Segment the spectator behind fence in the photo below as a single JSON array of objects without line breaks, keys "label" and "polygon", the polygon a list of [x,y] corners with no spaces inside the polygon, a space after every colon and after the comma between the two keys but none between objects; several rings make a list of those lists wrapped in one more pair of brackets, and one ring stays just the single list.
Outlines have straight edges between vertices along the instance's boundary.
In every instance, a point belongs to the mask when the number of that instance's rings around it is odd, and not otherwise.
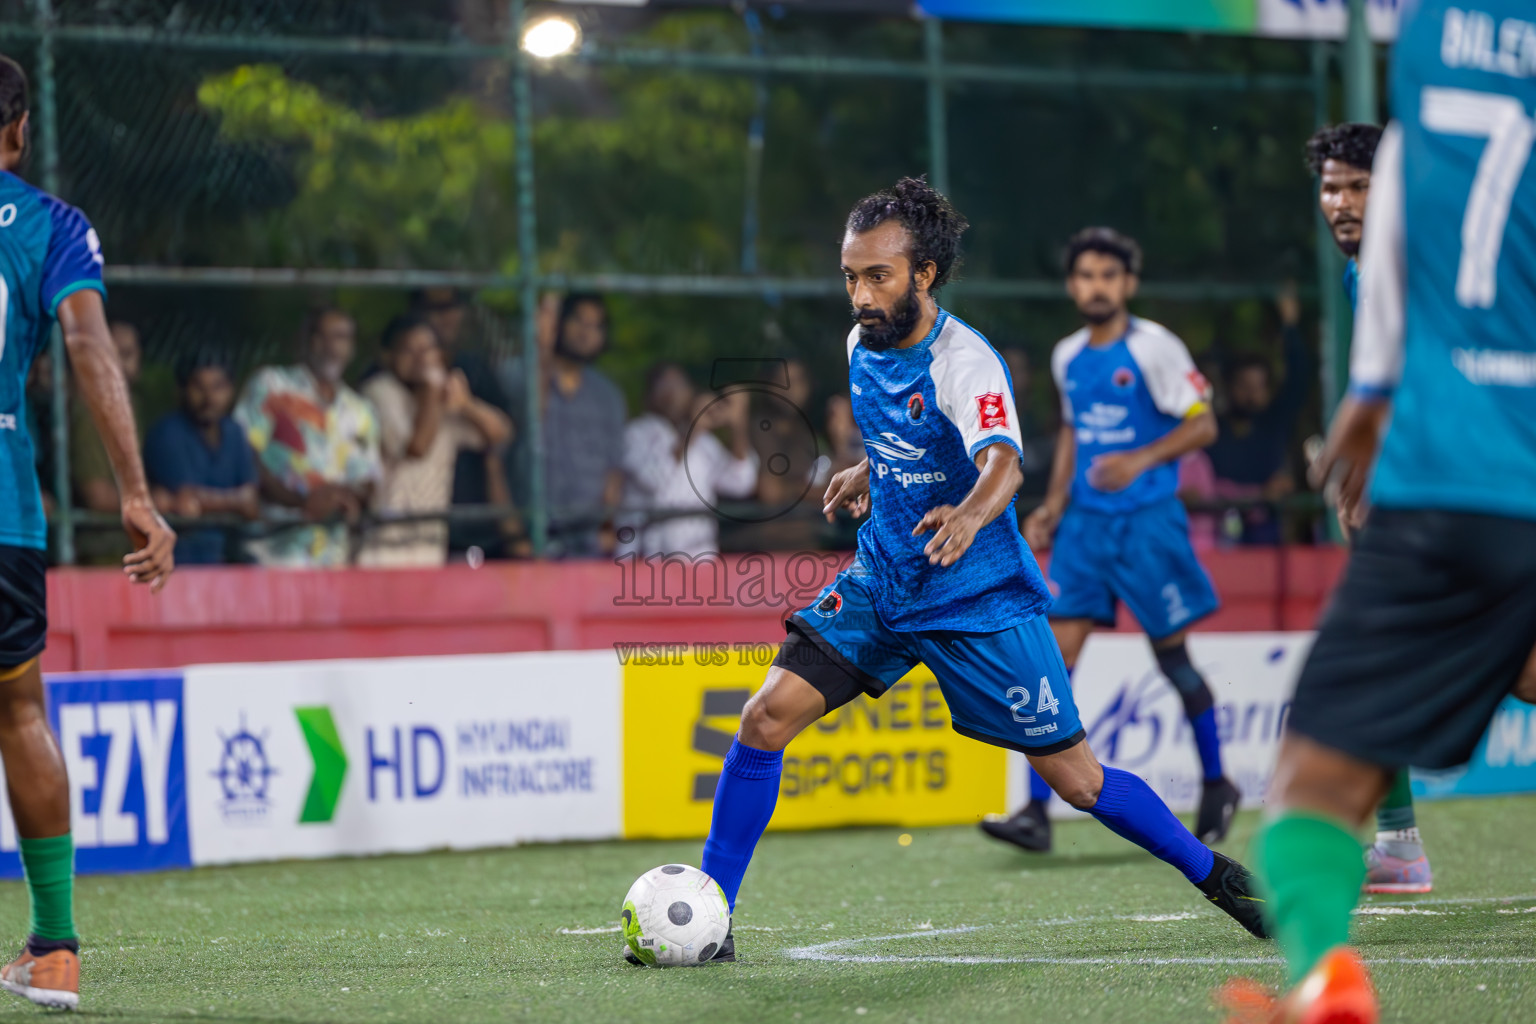
[{"label": "spectator behind fence", "polygon": [[[592,364],[607,348],[609,323],[606,303],[596,294],[569,294],[561,302],[539,338],[543,461],[552,555],[571,557],[594,557],[612,553],[616,542],[609,520],[624,490],[623,461],[626,402],[620,389]],[[521,359],[512,359],[503,367],[503,382],[521,423],[532,419],[526,408],[526,382]],[[515,449],[511,472],[526,501],[534,456],[526,440]]]},{"label": "spectator behind fence", "polygon": [[[69,404],[69,466],[75,503],[81,509],[113,516],[112,528],[107,530],[84,529],[77,532],[77,561],[87,565],[120,565],[122,557],[132,550],[125,535],[116,522],[120,508],[116,479],[107,451],[85,401],[74,395]],[[123,321],[113,321],[109,329],[129,393],[138,436],[144,437],[143,403],[137,387],[142,367],[142,350],[137,329]]]},{"label": "spectator behind fence", "polygon": [[[434,329],[444,351],[447,368],[461,372],[473,397],[509,416],[512,411],[505,391],[489,360],[481,353],[468,348],[465,343],[465,323],[469,307],[468,294],[457,288],[435,287],[415,290],[410,297],[410,311]],[[459,506],[512,503],[501,452],[496,447],[458,450],[452,478],[452,505]],[[505,537],[500,523],[480,520],[449,523],[449,550],[458,553],[478,547],[487,558],[502,558],[507,554]]]},{"label": "spectator behind fence", "polygon": [[[721,399],[712,394],[699,394],[681,365],[662,361],[648,371],[644,390],[648,412],[630,423],[624,431],[625,519],[637,532],[621,547],[622,552],[637,551],[643,556],[680,554],[695,556],[718,552],[718,522],[715,507],[721,498],[746,498],[756,490],[758,459],[748,439],[749,395],[742,390]],[[731,441],[729,449],[714,434],[715,429],[728,429]]]},{"label": "spectator behind fence", "polygon": [[[1285,381],[1276,392],[1270,359],[1260,355],[1244,355],[1228,363],[1223,374],[1225,409],[1218,417],[1220,436],[1205,452],[1211,463],[1215,501],[1252,500],[1281,501],[1295,491],[1295,482],[1290,466],[1290,450],[1299,417],[1315,376],[1316,363],[1299,333],[1300,307],[1293,285],[1286,287],[1276,301],[1282,324]],[[1225,513],[1220,531],[1226,539],[1243,544],[1278,544],[1282,538],[1278,513],[1269,507],[1253,506]]]},{"label": "spectator behind fence", "polygon": [[[363,395],[373,403],[378,419],[384,471],[372,508],[385,521],[392,515],[416,515],[446,512],[451,505],[456,460],[462,451],[484,452],[506,444],[512,436],[511,422],[505,413],[473,396],[463,371],[445,369],[446,356],[437,334],[425,320],[409,314],[394,318],[385,329],[380,350],[384,370],[363,384]],[[359,564],[372,567],[442,566],[447,559],[449,525],[443,520],[428,520],[380,525],[367,536],[359,555]]]},{"label": "spectator behind fence", "polygon": [[821,547],[826,524],[821,514],[821,492],[815,488],[829,480],[831,459],[822,456],[816,433],[809,416],[813,385],[807,366],[800,358],[775,362],[783,367],[783,375],[772,384],[787,384],[785,388],[771,387],[752,392],[754,406],[748,419],[749,433],[760,465],[756,496],[763,508],[764,520],[731,531],[732,543],[755,550],[803,551]]},{"label": "spectator behind fence", "polygon": [[[178,368],[177,380],[182,407],[160,419],[147,432],[144,447],[145,469],[155,504],[162,513],[187,518],[207,516],[239,516],[253,521],[260,517],[256,460],[244,430],[230,416],[236,394],[229,364],[217,354],[203,353]],[[185,529],[179,531],[175,554],[177,565],[218,564],[229,560],[231,533],[224,528]]]},{"label": "spectator behind fence", "polygon": [[369,402],[346,384],[342,376],[355,351],[355,323],[350,315],[331,306],[310,312],[301,335],[301,362],[293,366],[259,368],[247,384],[234,416],[245,430],[257,457],[261,495],[274,511],[298,510],[310,525],[281,529],[251,546],[259,562],[268,565],[292,567],[336,567],[350,560],[346,522],[355,523],[369,503],[381,474],[377,419]]}]

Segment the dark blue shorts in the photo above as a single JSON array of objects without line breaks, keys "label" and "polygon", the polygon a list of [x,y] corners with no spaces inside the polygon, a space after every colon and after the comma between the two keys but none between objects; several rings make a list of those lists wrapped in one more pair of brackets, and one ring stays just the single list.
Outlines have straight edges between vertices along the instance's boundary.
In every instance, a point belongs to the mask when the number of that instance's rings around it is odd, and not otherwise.
[{"label": "dark blue shorts", "polygon": [[44,552],[22,547],[0,545],[0,669],[14,668],[39,655],[45,647],[47,624],[46,599],[46,560]]},{"label": "dark blue shorts", "polygon": [[1197,559],[1190,542],[1187,516],[1181,503],[1174,499],[1124,513],[1099,513],[1069,507],[1057,530],[1047,575],[1055,600],[1049,612],[1050,618],[1069,619],[1085,618],[1106,626],[1115,625],[1117,600],[1125,603],[1150,638],[1157,641],[1182,630],[1215,611],[1219,604],[1212,583]]},{"label": "dark blue shorts", "polygon": [[928,666],[939,682],[957,733],[988,743],[1036,755],[1055,753],[1078,744],[1085,737],[1060,651],[1044,614],[999,632],[922,631],[899,632],[888,629],[875,611],[871,593],[846,570],[808,607],[789,617],[790,636],[775,663],[802,676],[825,695],[829,711],[853,699],[861,691],[877,698],[921,661]]}]

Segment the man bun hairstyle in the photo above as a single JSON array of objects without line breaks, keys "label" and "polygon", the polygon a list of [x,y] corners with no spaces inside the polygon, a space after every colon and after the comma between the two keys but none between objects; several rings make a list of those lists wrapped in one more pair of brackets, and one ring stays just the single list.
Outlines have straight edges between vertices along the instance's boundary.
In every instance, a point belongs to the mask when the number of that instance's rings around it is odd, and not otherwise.
[{"label": "man bun hairstyle", "polygon": [[846,230],[852,234],[863,234],[888,221],[895,220],[906,228],[911,238],[909,257],[914,271],[924,264],[933,263],[936,276],[930,291],[935,292],[953,279],[961,262],[961,236],[969,227],[968,221],[954,207],[946,197],[931,187],[924,177],[902,177],[892,188],[869,195],[855,204],[847,219]]},{"label": "man bun hairstyle", "polygon": [[1138,243],[1133,238],[1107,227],[1089,227],[1081,230],[1070,238],[1063,254],[1063,263],[1066,274],[1070,276],[1073,272],[1078,259],[1084,252],[1093,252],[1113,257],[1120,261],[1128,274],[1139,276],[1142,269],[1142,252]]},{"label": "man bun hairstyle", "polygon": [[29,88],[27,76],[19,64],[8,56],[0,55],[0,126],[10,125],[29,110]]},{"label": "man bun hairstyle", "polygon": [[1306,145],[1306,159],[1308,167],[1314,175],[1321,175],[1325,161],[1332,159],[1362,170],[1370,171],[1383,129],[1372,123],[1347,122],[1322,128],[1309,139]]}]

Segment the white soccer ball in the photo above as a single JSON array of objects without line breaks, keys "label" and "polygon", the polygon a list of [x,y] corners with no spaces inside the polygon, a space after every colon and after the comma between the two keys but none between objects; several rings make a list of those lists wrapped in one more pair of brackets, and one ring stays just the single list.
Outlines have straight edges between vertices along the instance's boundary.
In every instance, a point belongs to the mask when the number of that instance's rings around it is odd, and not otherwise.
[{"label": "white soccer ball", "polygon": [[667,864],[649,871],[636,880],[626,896],[620,914],[621,931],[630,950],[644,963],[651,966],[694,966],[711,960],[730,931],[730,911],[723,890],[712,878],[699,869],[679,864]]}]

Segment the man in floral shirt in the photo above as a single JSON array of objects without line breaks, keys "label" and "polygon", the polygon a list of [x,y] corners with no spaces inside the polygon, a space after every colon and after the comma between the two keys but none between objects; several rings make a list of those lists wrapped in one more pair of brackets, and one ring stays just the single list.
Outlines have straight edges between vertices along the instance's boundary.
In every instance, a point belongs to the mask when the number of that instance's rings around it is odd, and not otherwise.
[{"label": "man in floral shirt", "polygon": [[270,507],[298,510],[309,525],[281,529],[252,547],[262,564],[293,567],[335,567],[350,562],[347,523],[355,523],[367,505],[381,473],[378,422],[370,404],[342,380],[355,351],[356,327],[350,315],[330,307],[316,310],[306,319],[300,363],[286,367],[262,367],[252,376],[234,413],[236,420],[245,429],[257,457],[263,501]]}]

